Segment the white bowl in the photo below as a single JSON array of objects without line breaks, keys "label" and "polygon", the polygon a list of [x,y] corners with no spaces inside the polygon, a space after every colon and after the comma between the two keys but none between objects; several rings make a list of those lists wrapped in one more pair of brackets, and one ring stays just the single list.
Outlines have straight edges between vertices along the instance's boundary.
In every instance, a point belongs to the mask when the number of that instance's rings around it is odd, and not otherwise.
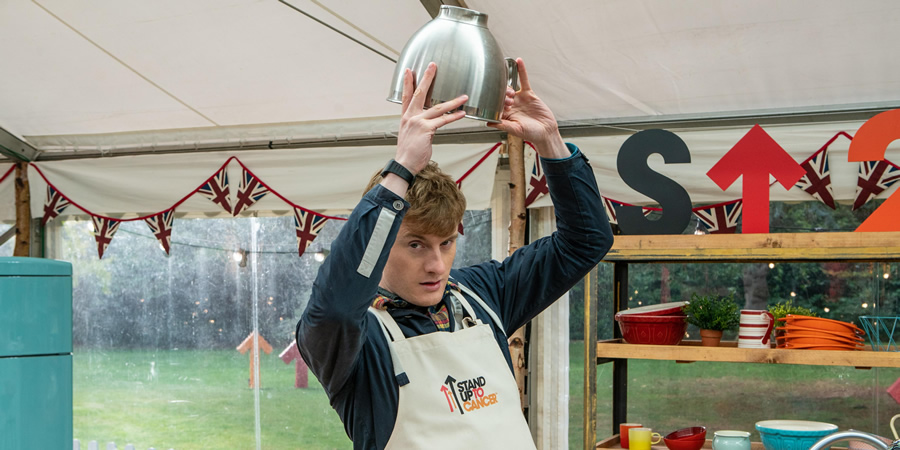
[{"label": "white bowl", "polygon": [[650,305],[632,308],[621,311],[617,314],[622,315],[646,315],[650,316],[671,315],[683,315],[682,309],[688,302],[681,301],[679,302],[673,302]]}]

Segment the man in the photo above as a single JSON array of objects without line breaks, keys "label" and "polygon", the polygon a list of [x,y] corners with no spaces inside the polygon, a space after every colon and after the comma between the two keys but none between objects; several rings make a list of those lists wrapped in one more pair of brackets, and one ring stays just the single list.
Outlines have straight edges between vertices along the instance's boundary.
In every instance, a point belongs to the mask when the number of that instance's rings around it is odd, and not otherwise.
[{"label": "man", "polygon": [[532,91],[522,59],[517,60],[522,91],[508,90],[503,118],[496,128],[532,142],[540,155],[557,215],[557,232],[520,249],[502,263],[494,261],[452,271],[458,227],[466,205],[453,180],[430,162],[435,130],[464,116],[462,111],[452,112],[465,103],[466,95],[424,110],[425,98],[437,70],[433,63],[426,69],[417,89],[410,71],[405,72],[402,114],[395,159],[378,175],[340,233],[315,281],[309,305],[297,325],[297,343],[306,362],[321,382],[356,449],[385,448],[535,448],[518,402],[506,336],[540,313],[594,267],[612,246],[612,235],[591,168],[578,148],[563,143],[553,114]]}]

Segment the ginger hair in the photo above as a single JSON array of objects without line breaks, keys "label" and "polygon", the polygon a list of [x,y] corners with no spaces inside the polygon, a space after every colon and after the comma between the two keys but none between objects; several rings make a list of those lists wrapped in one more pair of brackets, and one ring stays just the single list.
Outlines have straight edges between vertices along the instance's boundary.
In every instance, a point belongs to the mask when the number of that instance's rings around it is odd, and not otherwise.
[{"label": "ginger hair", "polygon": [[[462,221],[463,215],[466,208],[466,199],[452,178],[440,170],[436,162],[431,161],[417,176],[405,195],[405,200],[410,203],[410,208],[402,222],[418,233],[442,236],[448,236],[455,232]],[[366,192],[382,181],[381,169],[372,176],[367,187]]]}]

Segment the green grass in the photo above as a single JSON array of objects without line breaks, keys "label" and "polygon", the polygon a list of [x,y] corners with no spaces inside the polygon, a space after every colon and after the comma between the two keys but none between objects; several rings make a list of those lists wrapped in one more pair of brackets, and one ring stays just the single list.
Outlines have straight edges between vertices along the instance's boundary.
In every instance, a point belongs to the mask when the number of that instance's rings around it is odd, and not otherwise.
[{"label": "green grass", "polygon": [[[114,442],[121,447],[130,442],[140,449],[152,447],[159,449],[255,449],[254,393],[249,387],[249,356],[233,351],[80,351],[76,349],[74,360],[74,437],[84,442],[96,440],[104,447],[106,442]],[[321,387],[311,374],[308,389],[294,389],[294,367],[283,363],[274,352],[270,355],[261,354],[261,376],[260,407],[262,447],[268,449],[308,448],[313,449],[350,448],[351,444]],[[155,363],[157,378],[149,378],[151,361]]]},{"label": "green grass", "polygon": [[[121,448],[130,442],[140,449],[255,449],[254,395],[248,384],[249,357],[232,350],[106,351],[76,349],[74,356],[74,436],[84,443],[96,439],[104,449],[106,442],[114,442]],[[884,390],[900,376],[900,369],[860,369],[757,364],[703,363],[680,364],[669,361],[632,361],[628,365],[628,420],[640,422],[662,433],[686,426],[705,425],[711,430],[738,429],[753,431],[754,422],[771,418],[818,420],[890,436],[889,419],[900,410],[897,404]],[[335,412],[330,406],[322,388],[311,374],[309,389],[294,389],[294,365],[284,365],[275,353],[261,356],[260,412],[263,449],[344,449],[352,447]],[[582,448],[583,369],[583,347],[579,341],[570,345],[570,397],[569,440],[571,449]],[[599,439],[611,435],[612,364],[598,365],[597,429]],[[155,379],[149,377],[152,361],[158,374]]]}]

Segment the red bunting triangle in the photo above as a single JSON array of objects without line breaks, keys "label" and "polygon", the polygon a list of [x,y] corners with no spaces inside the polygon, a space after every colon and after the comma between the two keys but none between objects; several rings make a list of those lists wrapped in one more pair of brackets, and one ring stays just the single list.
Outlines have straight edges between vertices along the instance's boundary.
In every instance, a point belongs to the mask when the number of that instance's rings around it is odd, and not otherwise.
[{"label": "red bunting triangle", "polygon": [[695,215],[699,218],[710,234],[732,234],[737,232],[737,228],[742,212],[742,200],[739,199],[731,201],[692,209]]},{"label": "red bunting triangle", "polygon": [[544,175],[540,159],[532,148],[529,152],[533,156],[530,158],[532,162],[530,171],[528,171],[528,179],[525,188],[525,206],[526,208],[549,192],[545,175]]},{"label": "red bunting triangle", "polygon": [[223,167],[211,177],[200,187],[196,191],[224,209],[227,213],[232,213],[232,209],[229,198],[229,184],[226,167]]},{"label": "red bunting triangle", "polygon": [[328,219],[327,217],[319,215],[313,212],[294,207],[294,222],[298,244],[298,256],[302,255],[324,226]]},{"label": "red bunting triangle", "polygon": [[174,208],[146,218],[143,220],[147,223],[155,237],[157,238],[167,255],[170,255],[171,236],[174,213]]},{"label": "red bunting triangle", "polygon": [[120,221],[100,217],[96,216],[92,216],[94,228],[94,235],[98,251],[99,259],[102,259],[104,253],[111,241],[120,224]]},{"label": "red bunting triangle", "polygon": [[48,222],[56,217],[64,211],[70,204],[69,200],[53,187],[48,184],[46,198],[44,204],[44,214],[42,220],[42,226],[45,226]]},{"label": "red bunting triangle", "polygon": [[269,193],[269,189],[261,183],[259,179],[245,168],[242,168],[242,175],[237,194],[237,198],[235,203],[233,215],[236,216],[250,207],[263,197]]},{"label": "red bunting triangle", "polygon": [[831,208],[836,210],[836,206],[832,190],[828,157],[828,147],[823,147],[800,165],[807,172],[795,185]]},{"label": "red bunting triangle", "polygon": [[852,209],[855,210],[862,206],[870,200],[886,190],[900,179],[900,167],[887,160],[880,161],[863,161],[859,163],[859,168],[856,194]]}]

